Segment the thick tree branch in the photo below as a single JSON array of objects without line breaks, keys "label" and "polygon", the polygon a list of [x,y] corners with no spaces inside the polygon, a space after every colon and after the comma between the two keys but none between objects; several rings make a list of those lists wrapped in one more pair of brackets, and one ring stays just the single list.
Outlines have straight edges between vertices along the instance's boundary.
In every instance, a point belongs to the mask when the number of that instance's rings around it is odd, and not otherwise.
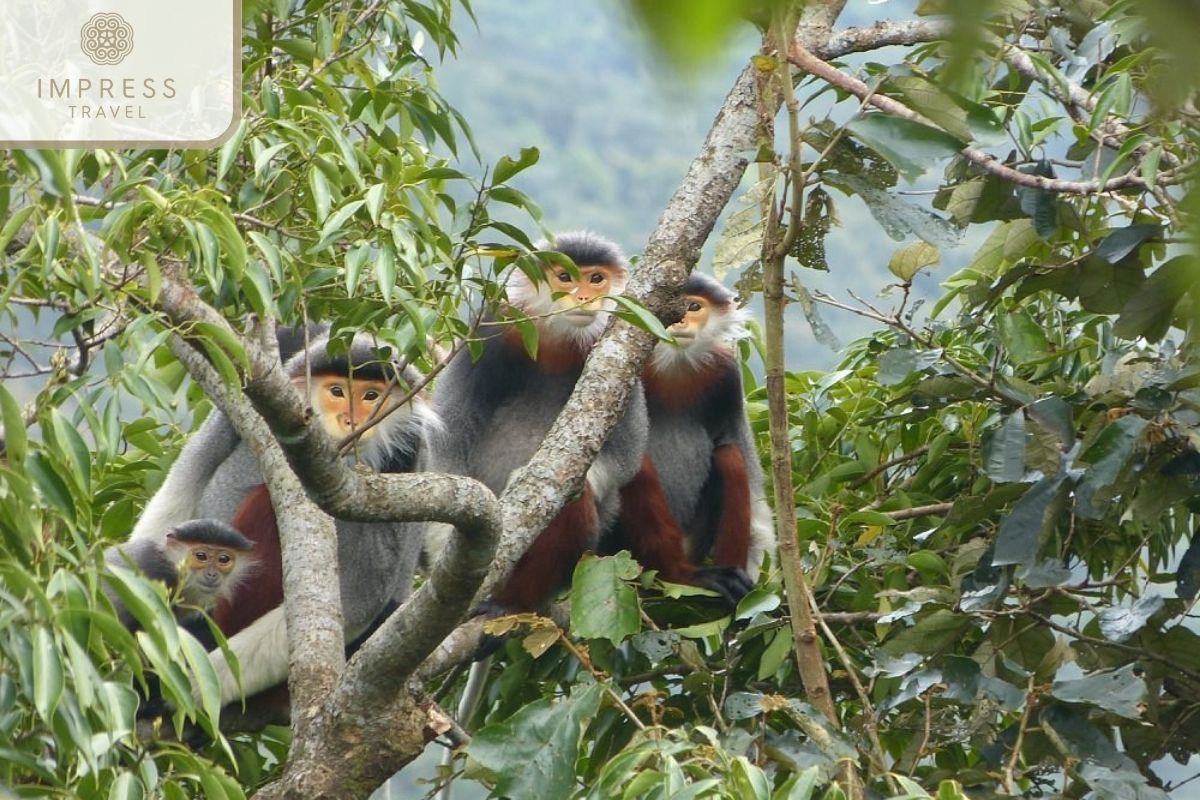
[{"label": "thick tree branch", "polygon": [[870,51],[889,46],[910,45],[945,39],[952,30],[951,22],[943,20],[912,20],[908,21],[880,21],[868,26],[847,28],[834,34],[819,49],[813,48],[812,52],[827,60],[853,53]]},{"label": "thick tree branch", "polygon": [[[1058,193],[1091,194],[1115,191],[1126,188],[1146,188],[1146,181],[1139,175],[1127,173],[1108,180],[1073,181],[1023,173],[1004,164],[991,154],[973,147],[966,147],[959,151],[962,157],[982,170],[1017,185]],[[932,124],[902,103],[886,96],[875,93],[864,83],[844,73],[817,57],[797,41],[789,52],[789,61],[797,67],[838,87],[888,113],[928,125]],[[1187,166],[1175,170],[1161,172],[1156,183],[1166,185],[1180,182],[1188,177],[1190,170]]]},{"label": "thick tree branch", "polygon": [[[482,484],[467,478],[429,474],[410,475],[356,474],[336,454],[336,447],[316,421],[307,419],[302,402],[276,360],[253,340],[242,341],[250,368],[244,398],[225,390],[218,379],[205,389],[229,412],[231,420],[248,442],[264,442],[269,453],[278,438],[290,464],[312,498],[334,517],[370,521],[418,521],[429,519],[455,524],[458,531],[430,578],[376,634],[332,692],[332,681],[322,683],[324,691],[308,708],[324,707],[327,715],[311,720],[325,735],[314,736],[309,752],[319,752],[332,735],[328,719],[344,720],[347,713],[356,716],[401,688],[407,678],[463,616],[486,569],[499,526],[499,509],[494,497]],[[203,303],[188,285],[169,270],[165,273],[158,304],[185,336],[196,322],[205,322],[235,334],[219,314]],[[264,461],[264,474],[289,471],[278,457]],[[339,668],[342,634],[339,621],[336,643]],[[248,409],[247,398],[268,423]],[[333,607],[337,607],[337,582],[333,581]],[[285,585],[288,555],[285,538]],[[406,714],[410,709],[406,706],[395,713]],[[299,628],[307,630],[307,618]]]},{"label": "thick tree branch", "polygon": [[[277,515],[282,553],[285,608],[290,653],[289,682],[293,710],[316,707],[328,694],[344,664],[344,638],[338,579],[336,537],[333,521],[309,500],[265,422],[242,395],[230,390],[202,355],[178,337],[171,338],[170,349],[214,403],[226,414],[241,438],[252,450],[276,508],[287,508],[290,513]],[[304,733],[305,715],[293,713],[297,735]]]}]

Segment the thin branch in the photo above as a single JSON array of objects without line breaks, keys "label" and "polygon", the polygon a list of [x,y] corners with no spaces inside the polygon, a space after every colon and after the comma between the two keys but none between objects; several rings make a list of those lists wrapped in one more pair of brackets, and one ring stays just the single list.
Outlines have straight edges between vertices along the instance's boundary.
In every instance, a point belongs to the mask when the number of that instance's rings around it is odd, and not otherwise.
[{"label": "thin branch", "polygon": [[[1013,184],[1056,193],[1093,194],[1108,192],[1126,188],[1145,188],[1147,184],[1144,178],[1132,172],[1107,180],[1074,181],[1024,173],[1007,166],[990,153],[968,146],[958,152],[965,160],[983,170]],[[796,41],[789,52],[789,61],[799,68],[861,99],[869,97],[870,104],[884,111],[906,119],[928,125],[933,124],[902,103],[887,96],[876,94],[871,97],[871,89],[865,83],[844,73],[816,56]],[[1192,164],[1190,163],[1173,170],[1162,171],[1158,176],[1157,183],[1166,186],[1189,178]]]},{"label": "thin branch", "polygon": [[954,502],[944,502],[892,511],[887,511],[883,512],[893,519],[899,521],[917,518],[927,516],[937,516],[944,515],[953,509]]},{"label": "thin branch", "polygon": [[929,445],[924,445],[910,452],[902,454],[882,463],[864,475],[848,484],[849,489],[856,489],[870,482],[879,475],[893,467],[922,456],[929,451]]}]

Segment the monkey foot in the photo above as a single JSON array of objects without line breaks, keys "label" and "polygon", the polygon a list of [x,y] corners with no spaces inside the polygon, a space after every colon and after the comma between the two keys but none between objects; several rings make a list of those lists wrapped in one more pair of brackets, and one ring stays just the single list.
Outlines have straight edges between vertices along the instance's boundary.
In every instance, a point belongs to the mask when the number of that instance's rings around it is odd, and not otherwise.
[{"label": "monkey foot", "polygon": [[742,568],[726,566],[704,567],[695,571],[692,580],[694,584],[717,592],[728,602],[731,607],[736,606],[739,601],[754,588],[755,583]]}]

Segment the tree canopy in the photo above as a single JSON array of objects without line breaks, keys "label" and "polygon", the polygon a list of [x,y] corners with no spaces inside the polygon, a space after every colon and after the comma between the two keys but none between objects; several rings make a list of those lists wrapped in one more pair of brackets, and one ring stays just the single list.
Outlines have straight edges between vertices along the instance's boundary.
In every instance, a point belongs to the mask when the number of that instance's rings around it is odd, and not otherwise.
[{"label": "tree canopy", "polygon": [[[364,329],[435,380],[450,353],[480,346],[482,313],[501,302],[503,271],[529,265],[542,210],[512,179],[540,168],[537,142],[480,167],[470,124],[435,89],[436,62],[459,46],[450,17],[472,11],[449,0],[246,0],[243,8],[243,124],[219,150],[10,150],[0,179],[2,460],[0,464],[0,794],[35,797],[364,797],[440,737],[460,750],[452,768],[499,797],[764,798],[1057,796],[1156,799],[1200,776],[1200,641],[1193,604],[1200,584],[1200,545],[1194,540],[1200,425],[1195,181],[1199,15],[1168,0],[920,0],[911,19],[845,27],[842,0],[748,2],[631,0],[629,6],[665,55],[686,60],[737,29],[762,34],[644,248],[627,295],[546,444],[498,498],[475,482],[441,475],[366,475],[347,468],[285,380],[271,346],[273,325],[325,320],[338,340]],[[746,302],[762,295],[763,322],[741,347],[752,423],[772,485],[781,550],[733,613],[704,589],[662,583],[626,555],[585,558],[576,569],[566,624],[526,615],[499,622],[509,632],[471,719],[449,720],[481,623],[459,624],[577,487],[678,304],[674,294],[696,267],[728,277]],[[100,551],[128,533],[192,429],[218,407],[256,451],[273,498],[291,498],[281,519],[285,563],[324,579],[294,594],[292,727],[233,732],[237,708],[219,713],[204,649],[178,629],[162,585],[101,566]],[[451,553],[354,658],[319,633],[338,608],[336,579],[317,562],[331,514],[362,519],[435,520],[456,525]],[[824,248],[845,197],[859,198],[895,245],[875,285],[838,298],[805,289],[807,270],[839,270]],[[855,313],[878,326],[827,372],[785,370],[784,306],[800,306],[820,336],[822,314]],[[938,264],[941,249],[978,230],[982,246],[929,303],[913,295],[913,276]],[[136,718],[140,689],[153,677],[174,709],[156,728]],[[111,583],[142,629],[122,627],[101,587]],[[733,205],[709,263],[696,263],[723,210]],[[533,324],[513,321],[533,347]]]}]

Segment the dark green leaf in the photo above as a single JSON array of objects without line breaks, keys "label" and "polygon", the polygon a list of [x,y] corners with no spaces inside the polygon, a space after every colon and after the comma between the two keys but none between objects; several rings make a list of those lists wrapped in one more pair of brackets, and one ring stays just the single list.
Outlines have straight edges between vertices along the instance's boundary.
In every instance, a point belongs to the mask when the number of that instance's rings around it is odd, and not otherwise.
[{"label": "dark green leaf", "polygon": [[557,800],[570,796],[576,785],[575,767],[584,726],[595,716],[605,690],[600,684],[576,685],[569,697],[555,701],[543,699],[525,706],[504,722],[486,725],[476,733],[467,749],[470,756],[494,777],[496,794],[535,800]]},{"label": "dark green leaf", "polygon": [[920,620],[913,627],[903,629],[883,645],[880,652],[896,657],[911,653],[930,655],[952,646],[974,624],[969,617],[944,608],[937,610]]},{"label": "dark green leaf", "polygon": [[997,537],[992,561],[993,565],[1026,564],[1036,560],[1044,532],[1052,526],[1066,477],[1065,470],[1054,476],[1042,479],[1032,486],[1016,503],[1001,523]]},{"label": "dark green leaf", "polygon": [[937,161],[957,154],[962,148],[964,143],[942,131],[920,123],[881,113],[871,113],[850,122],[846,127],[855,137],[885,158],[902,175],[910,181],[918,178]]},{"label": "dark green leaf", "polygon": [[[1032,219],[1037,234],[1044,240],[1051,238],[1057,230],[1058,222],[1057,195],[1053,192],[1037,187],[1018,186],[1016,190],[1022,211]],[[1033,165],[1019,169],[1023,173],[1052,179],[1056,176],[1049,161],[1044,159]]]},{"label": "dark green leaf", "polygon": [[1175,257],[1158,268],[1123,306],[1120,317],[1114,326],[1114,332],[1123,338],[1134,339],[1140,336],[1152,342],[1160,340],[1172,324],[1175,308],[1181,299],[1195,287],[1200,279],[1200,264],[1194,256],[1184,255]]},{"label": "dark green leaf", "polygon": [[1087,470],[1076,492],[1077,513],[1091,519],[1100,519],[1104,514],[1110,488],[1132,458],[1148,421],[1129,413],[1106,427],[1089,448],[1080,455],[1080,461],[1091,465]]},{"label": "dark green leaf", "polygon": [[68,487],[44,453],[37,451],[30,454],[26,462],[26,470],[46,500],[70,521],[74,522],[76,515],[74,499]]},{"label": "dark green leaf", "polygon": [[1010,483],[1019,481],[1025,474],[1025,453],[1026,437],[1023,411],[1017,411],[1008,415],[990,440],[987,452],[986,470],[989,477],[997,483]]},{"label": "dark green leaf", "polygon": [[1039,400],[1028,407],[1026,411],[1031,420],[1056,436],[1060,443],[1067,449],[1075,440],[1075,431],[1073,421],[1073,413],[1070,405],[1060,398],[1056,397],[1047,397]]},{"label": "dark green leaf", "polygon": [[1144,242],[1156,236],[1162,230],[1160,225],[1146,223],[1137,223],[1111,233],[1102,240],[1095,250],[1095,255],[1109,263],[1114,264],[1122,260]]}]

